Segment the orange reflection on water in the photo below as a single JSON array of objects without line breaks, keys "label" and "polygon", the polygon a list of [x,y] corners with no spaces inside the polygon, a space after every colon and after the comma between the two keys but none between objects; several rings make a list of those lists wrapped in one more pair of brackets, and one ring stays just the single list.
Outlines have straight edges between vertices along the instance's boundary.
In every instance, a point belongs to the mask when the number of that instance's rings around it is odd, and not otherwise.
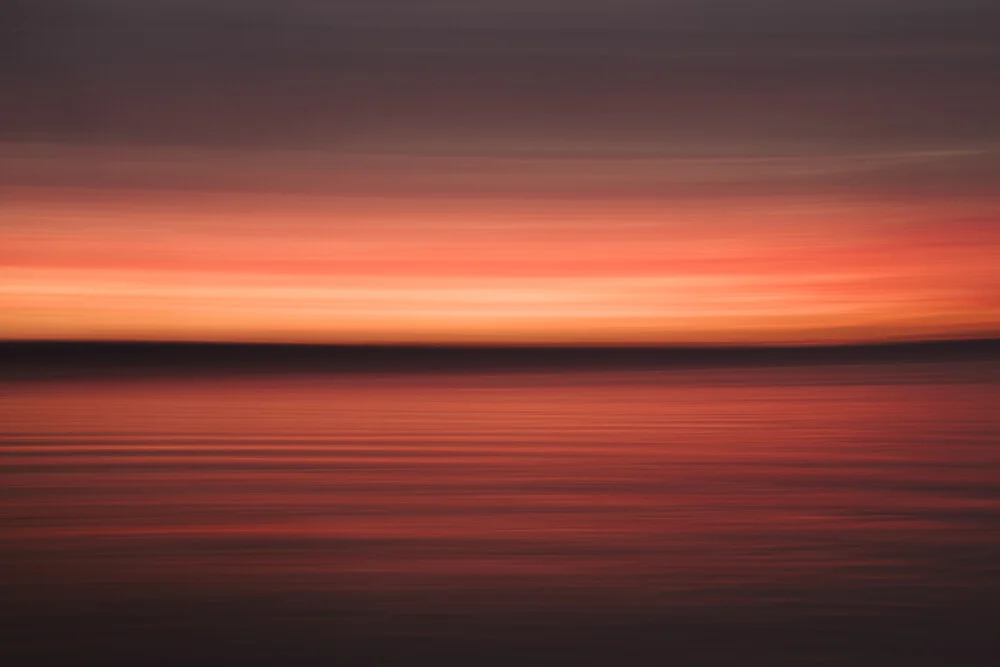
[{"label": "orange reflection on water", "polygon": [[758,604],[763,599],[801,599],[888,587],[918,599],[932,562],[940,590],[981,588],[983,572],[968,567],[940,568],[943,553],[989,542],[981,527],[996,518],[995,483],[1000,454],[988,444],[997,431],[995,368],[927,364],[908,366],[545,374],[190,377],[124,381],[22,382],[4,405],[8,436],[2,452],[8,512],[17,519],[3,535],[5,550],[19,560],[20,586],[92,583],[239,589],[419,592],[420,604],[439,605],[476,590],[477,605],[545,606],[581,597],[657,605]]}]

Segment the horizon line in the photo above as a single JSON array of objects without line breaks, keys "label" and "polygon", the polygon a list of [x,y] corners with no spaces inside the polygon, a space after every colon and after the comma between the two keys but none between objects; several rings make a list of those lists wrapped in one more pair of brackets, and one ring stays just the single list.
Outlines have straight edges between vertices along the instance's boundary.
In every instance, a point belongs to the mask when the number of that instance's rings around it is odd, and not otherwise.
[{"label": "horizon line", "polygon": [[334,348],[381,349],[470,349],[499,350],[503,349],[572,350],[608,349],[623,350],[785,350],[837,349],[868,347],[897,347],[974,344],[1000,344],[1000,335],[989,336],[914,338],[809,342],[751,342],[719,341],[703,342],[693,341],[659,342],[638,341],[606,342],[505,341],[501,342],[479,341],[318,341],[194,339],[64,338],[0,338],[0,347],[17,346],[88,346],[101,347],[184,346]]}]

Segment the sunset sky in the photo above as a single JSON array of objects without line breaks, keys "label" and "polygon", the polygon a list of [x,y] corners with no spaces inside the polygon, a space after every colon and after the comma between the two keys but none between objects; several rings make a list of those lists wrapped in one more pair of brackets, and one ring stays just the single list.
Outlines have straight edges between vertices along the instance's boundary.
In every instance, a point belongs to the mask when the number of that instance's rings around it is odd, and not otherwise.
[{"label": "sunset sky", "polygon": [[0,109],[0,336],[11,339],[207,340],[320,342],[593,343],[815,343],[1000,336],[1000,15],[994,2],[963,0],[814,1],[810,0],[590,0],[340,1],[22,0],[0,8],[7,56],[0,57],[4,102]]}]

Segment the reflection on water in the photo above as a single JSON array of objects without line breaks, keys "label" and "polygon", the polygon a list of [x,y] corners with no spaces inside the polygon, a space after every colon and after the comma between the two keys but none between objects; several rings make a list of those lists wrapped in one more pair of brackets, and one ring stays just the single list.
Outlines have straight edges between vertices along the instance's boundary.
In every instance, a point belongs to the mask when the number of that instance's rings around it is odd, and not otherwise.
[{"label": "reflection on water", "polygon": [[0,594],[13,603],[1,619],[18,664],[373,664],[484,664],[885,665],[988,665],[993,613],[1000,609],[1000,364],[981,363],[809,368],[457,375],[316,375],[7,383],[3,403],[4,444],[0,451],[3,521]]}]

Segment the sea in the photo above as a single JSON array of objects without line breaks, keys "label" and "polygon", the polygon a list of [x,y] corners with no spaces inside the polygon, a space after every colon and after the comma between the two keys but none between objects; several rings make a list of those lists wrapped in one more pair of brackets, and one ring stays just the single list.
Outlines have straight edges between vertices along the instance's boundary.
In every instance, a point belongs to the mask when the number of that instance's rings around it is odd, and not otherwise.
[{"label": "sea", "polygon": [[8,667],[61,665],[148,666],[603,666],[781,667],[788,665],[983,667],[997,665],[1000,606],[1000,361],[964,361],[776,367],[342,372],[203,372],[7,379],[0,386],[0,661]]}]

